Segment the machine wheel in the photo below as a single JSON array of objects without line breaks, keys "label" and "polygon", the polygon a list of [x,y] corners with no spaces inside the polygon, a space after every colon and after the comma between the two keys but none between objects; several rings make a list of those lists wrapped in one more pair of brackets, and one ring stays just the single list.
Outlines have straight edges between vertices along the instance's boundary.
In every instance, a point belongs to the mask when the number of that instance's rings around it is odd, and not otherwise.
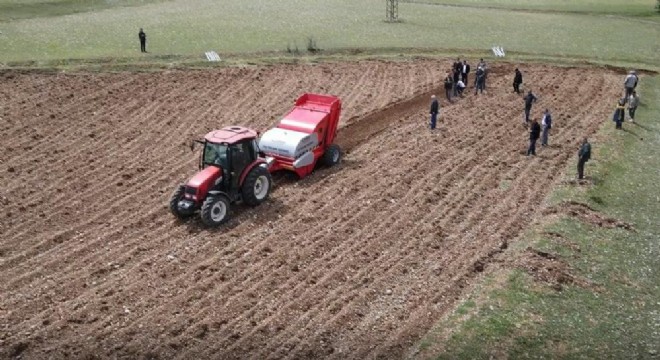
[{"label": "machine wheel", "polygon": [[223,195],[211,195],[206,198],[201,208],[201,221],[207,226],[212,227],[216,227],[226,222],[229,218],[230,203],[227,197]]},{"label": "machine wheel", "polygon": [[178,202],[183,198],[184,194],[185,187],[183,185],[179,185],[172,195],[169,202],[169,208],[171,213],[180,219],[184,219],[188,218],[192,214],[188,214],[180,212],[178,206]]},{"label": "machine wheel", "polygon": [[268,170],[261,166],[255,166],[246,177],[241,189],[243,202],[247,205],[252,206],[256,206],[264,202],[268,198],[272,185],[272,178]]},{"label": "machine wheel", "polygon": [[331,144],[326,150],[322,157],[322,161],[324,165],[330,167],[335,165],[339,163],[341,159],[341,151],[338,145],[334,144]]}]

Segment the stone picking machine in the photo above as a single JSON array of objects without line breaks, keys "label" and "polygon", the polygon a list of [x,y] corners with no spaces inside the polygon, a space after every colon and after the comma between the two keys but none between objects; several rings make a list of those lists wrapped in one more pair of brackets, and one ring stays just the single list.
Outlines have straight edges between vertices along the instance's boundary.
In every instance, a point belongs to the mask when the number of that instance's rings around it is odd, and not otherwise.
[{"label": "stone picking machine", "polygon": [[201,140],[193,140],[191,148],[197,143],[203,144],[199,165],[200,171],[174,191],[169,203],[170,211],[180,219],[187,218],[199,211],[203,223],[210,227],[216,227],[227,221],[231,204],[241,202],[249,206],[256,206],[266,201],[272,188],[272,180],[271,173],[278,171],[289,171],[301,178],[310,174],[319,162],[326,166],[332,166],[340,162],[341,152],[339,146],[334,143],[341,110],[341,100],[334,96],[306,93],[298,98],[294,106],[280,121],[275,127],[268,130],[260,136],[257,131],[239,126],[232,126],[210,132]]}]

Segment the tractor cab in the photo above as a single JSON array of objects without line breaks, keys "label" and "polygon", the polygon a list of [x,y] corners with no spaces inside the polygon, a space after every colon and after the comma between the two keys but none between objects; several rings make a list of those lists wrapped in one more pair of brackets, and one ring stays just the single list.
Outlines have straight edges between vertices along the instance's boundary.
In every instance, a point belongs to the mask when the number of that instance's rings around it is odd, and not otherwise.
[{"label": "tractor cab", "polygon": [[206,136],[203,143],[204,147],[201,157],[200,164],[200,169],[204,169],[208,166],[216,166],[230,173],[235,172],[239,173],[248,165],[258,158],[257,132],[247,128],[235,126],[209,132]]},{"label": "tractor cab", "polygon": [[200,171],[191,178],[185,185],[181,185],[172,196],[170,203],[170,210],[180,218],[188,217],[196,211],[200,210],[203,222],[210,226],[217,226],[228,219],[229,204],[240,201],[248,205],[255,206],[266,200],[270,191],[272,180],[266,166],[265,160],[259,157],[257,141],[257,132],[247,128],[235,126],[213,131],[207,134],[203,141],[199,140],[194,141],[204,145],[199,164]]}]

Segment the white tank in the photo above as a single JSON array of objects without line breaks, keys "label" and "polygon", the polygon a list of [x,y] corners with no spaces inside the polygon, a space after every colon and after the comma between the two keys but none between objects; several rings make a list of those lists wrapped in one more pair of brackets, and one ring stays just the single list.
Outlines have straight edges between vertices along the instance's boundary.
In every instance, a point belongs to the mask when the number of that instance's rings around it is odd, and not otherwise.
[{"label": "white tank", "polygon": [[259,140],[259,149],[267,154],[280,156],[297,159],[318,146],[319,142],[316,133],[308,134],[296,131],[278,128],[272,128],[264,133]]}]

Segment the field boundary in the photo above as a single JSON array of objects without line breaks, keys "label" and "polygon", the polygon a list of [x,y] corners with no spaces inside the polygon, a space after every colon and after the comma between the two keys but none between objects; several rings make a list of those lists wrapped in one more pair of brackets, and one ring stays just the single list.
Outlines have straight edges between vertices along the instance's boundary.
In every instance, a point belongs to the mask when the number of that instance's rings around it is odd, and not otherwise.
[{"label": "field boundary", "polygon": [[313,55],[289,55],[282,51],[253,53],[222,53],[222,61],[210,62],[204,57],[176,56],[155,56],[145,59],[125,58],[72,59],[64,60],[17,62],[0,63],[0,73],[15,72],[42,72],[46,73],[59,72],[147,72],[169,70],[196,70],[223,67],[237,67],[285,64],[315,64],[339,62],[351,62],[367,60],[406,61],[425,59],[447,60],[458,57],[472,59],[484,58],[492,62],[512,63],[523,62],[534,64],[548,64],[564,67],[592,67],[627,72],[630,67],[646,74],[657,74],[660,70],[660,65],[620,61],[604,61],[590,60],[586,58],[566,56],[549,56],[531,53],[507,51],[507,58],[498,58],[492,55],[491,49],[475,50],[468,51],[456,49],[387,48],[383,49],[344,48],[345,49],[325,50]]}]

